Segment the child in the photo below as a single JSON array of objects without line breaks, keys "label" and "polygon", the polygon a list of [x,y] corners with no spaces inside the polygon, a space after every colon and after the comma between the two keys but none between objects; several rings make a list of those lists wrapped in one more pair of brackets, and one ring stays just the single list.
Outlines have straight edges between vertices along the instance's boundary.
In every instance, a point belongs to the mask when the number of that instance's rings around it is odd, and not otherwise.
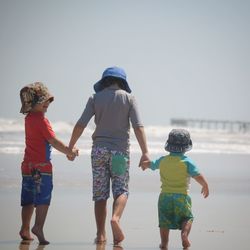
[{"label": "child", "polygon": [[143,170],[150,167],[153,170],[160,169],[160,175],[162,184],[158,202],[158,213],[160,232],[161,240],[160,249],[167,249],[170,229],[180,229],[181,231],[182,244],[185,250],[191,245],[188,238],[191,228],[193,220],[193,215],[191,209],[191,199],[188,194],[190,182],[190,177],[193,177],[202,187],[201,192],[205,199],[209,194],[209,190],[208,185],[204,177],[199,172],[193,161],[188,157],[184,155],[186,151],[191,150],[192,146],[192,143],[189,132],[183,129],[173,129],[169,134],[169,135],[165,148],[165,150],[171,153],[156,160],[151,162],[149,161],[144,161],[141,165]]},{"label": "child", "polygon": [[96,243],[102,243],[106,241],[106,235],[105,226],[107,211],[107,200],[110,194],[110,181],[112,184],[113,200],[113,207],[111,223],[114,245],[119,245],[124,239],[124,235],[120,225],[120,219],[125,208],[129,192],[129,169],[130,165],[129,156],[130,121],[134,131],[142,152],[141,161],[149,160],[143,124],[140,119],[136,102],[134,97],[130,94],[131,90],[126,79],[126,73],[122,68],[116,67],[111,67],[104,70],[101,80],[94,85],[95,94],[90,97],[80,119],[79,119],[74,128],[69,145],[71,149],[80,137],[91,118],[94,116],[96,127],[92,136],[93,142],[91,157],[92,162],[93,184],[93,199],[95,203],[95,215],[97,231]]},{"label": "child", "polygon": [[23,240],[33,240],[30,234],[30,224],[32,215],[35,207],[36,211],[35,223],[31,231],[35,235],[36,235],[41,245],[46,245],[50,243],[44,238],[43,228],[50,203],[51,199],[51,194],[53,186],[52,179],[52,165],[50,161],[51,147],[52,146],[59,151],[69,156],[73,160],[78,154],[78,149],[71,149],[66,146],[59,140],[55,136],[55,134],[49,122],[44,115],[48,108],[50,103],[54,100],[54,97],[50,95],[47,88],[40,82],[35,82],[35,83],[28,85],[21,89],[20,94],[22,105],[20,113],[27,114],[25,118],[25,142],[26,144],[24,157],[21,168],[22,172],[22,188],[21,195],[22,217],[22,225],[19,234]]}]

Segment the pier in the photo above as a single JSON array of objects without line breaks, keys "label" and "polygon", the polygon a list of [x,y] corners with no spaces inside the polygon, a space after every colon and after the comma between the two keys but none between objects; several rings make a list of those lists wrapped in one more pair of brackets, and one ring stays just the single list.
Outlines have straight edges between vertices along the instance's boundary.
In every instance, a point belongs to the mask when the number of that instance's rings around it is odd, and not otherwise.
[{"label": "pier", "polygon": [[225,121],[215,120],[197,119],[171,119],[170,124],[172,125],[170,126],[187,127],[193,128],[208,129],[223,130],[231,132],[241,132],[243,133],[250,132],[250,122],[238,121]]}]

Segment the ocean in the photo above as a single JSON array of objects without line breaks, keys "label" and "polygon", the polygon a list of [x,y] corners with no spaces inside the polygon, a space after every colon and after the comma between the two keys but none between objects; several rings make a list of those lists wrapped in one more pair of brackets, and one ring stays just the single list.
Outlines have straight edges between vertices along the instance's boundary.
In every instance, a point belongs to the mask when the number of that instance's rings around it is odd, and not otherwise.
[{"label": "ocean", "polygon": [[[187,128],[190,132],[193,143],[192,153],[219,154],[250,154],[250,132],[238,132],[220,129],[209,129]],[[23,154],[24,150],[24,127],[23,120],[0,119],[0,154]],[[162,126],[145,126],[145,130],[148,142],[149,149],[151,154],[160,154],[164,153],[164,145],[167,139],[168,134],[173,127],[169,126]],[[69,122],[57,121],[51,122],[52,126],[58,138],[68,144],[74,124]],[[91,125],[85,129],[82,137],[78,140],[78,146],[83,154],[90,154],[91,146],[91,136],[93,132],[93,126]],[[131,128],[131,152],[132,154],[141,152],[135,138],[134,133]]]}]

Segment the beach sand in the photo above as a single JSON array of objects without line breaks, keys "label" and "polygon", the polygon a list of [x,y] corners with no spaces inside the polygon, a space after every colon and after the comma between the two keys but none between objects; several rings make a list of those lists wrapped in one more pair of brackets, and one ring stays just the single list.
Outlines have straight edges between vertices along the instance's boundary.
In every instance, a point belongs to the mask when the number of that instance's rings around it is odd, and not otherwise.
[{"label": "beach sand", "polygon": [[[20,167],[21,155],[0,155],[1,162],[0,193],[1,206],[0,221],[0,249],[7,250],[12,249],[32,250],[36,249],[57,250],[69,249],[74,250],[119,250],[112,246],[112,237],[110,223],[112,199],[109,199],[109,209],[107,221],[107,245],[97,245],[93,244],[96,232],[91,191],[92,187],[89,156],[81,156],[72,163],[65,160],[64,156],[59,155],[53,156],[54,174],[54,187],[52,201],[44,229],[46,237],[52,244],[45,246],[39,246],[36,238],[31,244],[22,244],[18,234],[21,222],[20,215]],[[200,194],[200,187],[193,180],[190,193],[193,203],[193,211],[195,218],[190,236],[192,250],[220,250],[224,249],[245,250],[249,249],[249,232],[250,218],[249,214],[250,200],[250,155],[189,154],[194,160],[207,178],[210,185],[210,196],[205,200]],[[160,189],[159,172],[150,170],[143,172],[136,166],[139,156],[135,154],[131,160],[131,171],[130,196],[121,223],[126,237],[122,245],[125,250],[150,250],[157,249],[160,241],[157,214],[157,202]],[[180,231],[170,231],[169,250],[181,249]],[[152,154],[152,158],[157,157]]]}]

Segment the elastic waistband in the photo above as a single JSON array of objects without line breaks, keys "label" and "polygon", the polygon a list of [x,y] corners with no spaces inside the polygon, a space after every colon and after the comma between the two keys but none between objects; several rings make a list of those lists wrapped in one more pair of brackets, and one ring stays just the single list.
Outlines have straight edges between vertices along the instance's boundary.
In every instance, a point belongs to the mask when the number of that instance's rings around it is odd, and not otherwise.
[{"label": "elastic waistband", "polygon": [[28,162],[23,162],[21,167],[22,175],[25,176],[25,175],[30,176],[32,174],[32,170],[35,169],[39,169],[39,170],[41,174],[52,174],[52,166],[51,162],[31,163],[33,162],[26,163]]}]

